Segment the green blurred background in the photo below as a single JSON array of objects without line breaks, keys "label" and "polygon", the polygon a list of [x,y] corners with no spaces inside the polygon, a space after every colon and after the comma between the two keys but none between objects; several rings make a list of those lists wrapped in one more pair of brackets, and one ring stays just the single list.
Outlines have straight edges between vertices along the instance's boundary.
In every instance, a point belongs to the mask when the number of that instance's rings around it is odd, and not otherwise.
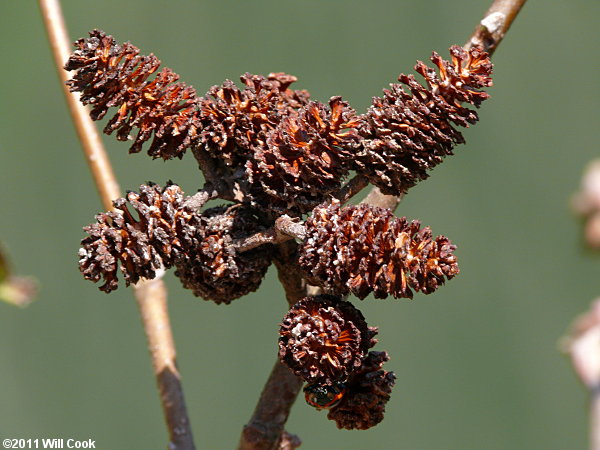
[{"label": "green blurred background", "polygon": [[[481,123],[464,133],[468,142],[405,198],[397,213],[422,221],[457,244],[461,275],[431,296],[417,295],[414,301],[368,299],[359,305],[371,325],[380,326],[380,349],[391,353],[389,368],[399,377],[383,423],[368,431],[340,431],[320,413],[300,401],[294,406],[287,429],[300,435],[306,449],[570,449],[586,447],[586,395],[556,343],[574,317],[600,294],[599,260],[583,249],[580,225],[569,211],[569,198],[578,187],[584,165],[599,154],[598,138],[600,1],[531,1],[526,5],[495,56],[495,86],[481,110]],[[38,300],[25,310],[0,303],[0,438],[93,438],[101,449],[164,449],[167,439],[140,320],[130,290],[122,288],[108,297],[79,275],[76,255],[84,227],[101,208],[62,98],[36,2],[1,1],[0,6],[0,46],[3,64],[0,88],[0,238],[19,273],[36,275],[42,285]],[[411,72],[415,60],[465,41],[488,6],[488,1],[274,1],[112,1],[64,0],[63,5],[72,40],[97,27],[156,55],[202,93],[226,78],[237,80],[238,74],[283,71],[299,76],[298,87],[308,89],[318,101],[340,94],[361,112],[400,71]],[[287,307],[272,269],[260,291],[224,307],[192,297],[169,273],[170,308],[187,402],[198,448],[233,448],[252,411],[276,354],[277,326]],[[145,154],[127,155],[127,144],[104,137],[123,189],[136,189],[142,182],[174,180],[192,193],[202,180],[190,155],[182,161],[151,161]]]}]

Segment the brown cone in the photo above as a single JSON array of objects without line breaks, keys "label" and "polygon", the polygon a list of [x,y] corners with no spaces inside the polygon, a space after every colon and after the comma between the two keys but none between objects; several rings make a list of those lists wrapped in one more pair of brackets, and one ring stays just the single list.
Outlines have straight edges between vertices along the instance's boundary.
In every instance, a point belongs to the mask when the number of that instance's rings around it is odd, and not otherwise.
[{"label": "brown cone", "polygon": [[317,102],[311,102],[299,111],[297,115],[290,115],[282,120],[267,139],[267,146],[257,147],[253,157],[247,164],[247,172],[251,185],[251,194],[257,204],[270,204],[287,212],[295,210],[304,214],[326,199],[328,195],[340,189],[342,183],[347,174],[358,145],[358,135],[356,129],[358,122],[354,110],[339,97],[331,97],[328,107]]},{"label": "brown cone", "polygon": [[72,92],[81,92],[81,102],[92,106],[90,115],[93,120],[101,120],[111,106],[119,109],[103,130],[107,135],[117,130],[117,139],[125,141],[129,139],[129,135],[133,128],[137,128],[138,132],[130,149],[131,153],[141,152],[143,143],[155,136],[147,152],[154,158],[170,159],[176,157],[182,157],[186,149],[192,145],[197,133],[198,98],[194,89],[180,82],[176,83],[179,76],[166,67],[150,81],[149,77],[159,68],[161,62],[153,55],[140,57],[139,49],[129,43],[118,45],[112,37],[99,30],[92,30],[89,38],[79,40],[75,42],[76,49],[65,65],[66,70],[75,72],[67,84]]},{"label": "brown cone", "polygon": [[296,81],[295,77],[281,73],[271,74],[267,77],[247,73],[239,78],[246,85],[246,89],[240,89],[231,81],[227,80],[220,86],[213,86],[201,102],[201,119],[203,126],[200,142],[203,148],[213,157],[235,170],[244,166],[245,162],[252,154],[255,149],[266,146],[267,135],[274,129],[282,118],[296,113],[296,109],[307,103],[309,95],[306,91],[296,91],[289,89],[289,85]]},{"label": "brown cone", "polygon": [[387,353],[371,351],[365,359],[361,367],[352,373],[345,385],[346,390],[340,402],[329,411],[327,417],[336,422],[338,428],[363,430],[371,428],[381,422],[384,418],[385,408],[390,396],[396,378],[393,372],[388,372],[382,369],[383,364],[389,360]]},{"label": "brown cone", "polygon": [[177,269],[175,273],[185,288],[193,291],[194,295],[219,304],[223,303],[227,304],[240,297],[258,289],[272,260],[272,246],[266,245],[239,254],[232,245],[233,239],[242,238],[262,230],[259,219],[255,216],[250,208],[240,206],[211,208],[202,214],[202,232],[195,235],[195,243],[175,264]]},{"label": "brown cone", "polygon": [[360,131],[364,147],[356,161],[355,169],[364,175],[385,194],[399,195],[429,176],[428,172],[443,161],[444,156],[451,155],[454,145],[464,143],[464,137],[454,126],[466,127],[479,121],[477,113],[473,110],[463,107],[464,102],[478,107],[489,95],[479,89],[493,85],[491,79],[492,65],[487,54],[475,46],[468,51],[454,45],[450,50],[452,61],[445,61],[434,51],[431,59],[438,68],[439,74],[419,61],[414,69],[425,78],[427,86],[423,87],[412,75],[401,74],[398,79],[401,84],[391,84],[382,97],[375,97],[367,113],[362,115]]},{"label": "brown cone", "polygon": [[418,221],[409,222],[404,218],[398,218],[389,210],[365,204],[343,207],[335,200],[332,204],[316,207],[306,223],[306,238],[300,252],[299,264],[309,277],[309,282],[326,287],[342,295],[352,293],[363,300],[372,291],[377,299],[389,296],[412,298],[414,290],[428,294],[459,272],[454,254],[455,246],[444,236],[433,237],[429,227],[421,229]]},{"label": "brown cone", "polygon": [[306,297],[294,305],[283,319],[280,330],[279,353],[280,361],[309,383],[332,384],[346,380],[351,372],[361,366],[361,361],[376,341],[374,337],[377,333],[377,329],[368,327],[362,314],[350,303],[331,295],[321,295],[313,297]]},{"label": "brown cone", "polygon": [[[104,277],[104,284],[99,288],[107,293],[118,288],[117,269],[118,263],[127,285],[138,282],[141,277],[151,279],[155,277],[156,271],[171,267],[176,259],[182,256],[193,241],[200,223],[197,215],[183,207],[184,195],[177,185],[169,184],[163,189],[156,184],[140,185],[140,193],[128,192],[127,199],[121,198],[114,201],[115,210],[97,215],[96,223],[83,228],[89,235],[81,241],[79,267],[85,278],[95,282]],[[127,201],[137,214],[135,218],[128,207]]]}]

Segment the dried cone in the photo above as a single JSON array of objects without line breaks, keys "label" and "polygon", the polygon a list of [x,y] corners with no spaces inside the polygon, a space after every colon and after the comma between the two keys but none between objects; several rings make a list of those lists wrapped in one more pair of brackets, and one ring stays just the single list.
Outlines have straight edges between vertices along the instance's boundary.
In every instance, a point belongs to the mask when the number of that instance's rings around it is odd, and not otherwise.
[{"label": "dried cone", "polygon": [[99,30],[92,30],[88,39],[80,39],[75,42],[76,49],[65,65],[66,70],[75,72],[67,84],[72,92],[81,92],[81,102],[92,106],[90,115],[93,120],[101,120],[111,106],[119,109],[103,130],[107,135],[117,130],[117,139],[124,141],[129,139],[129,135],[133,128],[137,128],[138,132],[130,149],[130,153],[140,152],[144,143],[155,136],[147,152],[154,158],[170,159],[176,157],[182,157],[187,147],[192,145],[197,134],[199,101],[194,89],[181,82],[177,83],[179,76],[166,67],[150,82],[149,77],[159,68],[160,62],[154,55],[144,56],[139,55],[139,49],[129,43],[118,45],[112,37]]},{"label": "dried cone", "polygon": [[194,295],[218,303],[229,304],[231,301],[258,289],[272,260],[272,246],[266,245],[239,254],[232,244],[234,239],[243,238],[262,230],[259,220],[250,208],[237,205],[228,208],[224,207],[211,208],[202,214],[202,233],[195,236],[195,243],[175,264],[177,269],[175,273],[185,288],[193,291]]},{"label": "dried cone", "polygon": [[388,402],[396,378],[393,372],[388,372],[382,369],[383,364],[389,360],[387,353],[371,351],[365,359],[361,367],[352,373],[345,385],[346,390],[340,402],[329,411],[327,417],[336,422],[338,428],[363,430],[371,428],[381,422],[384,417],[386,403]]},{"label": "dried cone", "polygon": [[479,121],[476,111],[461,106],[466,103],[479,107],[482,101],[488,98],[488,94],[478,89],[493,85],[491,79],[492,65],[487,54],[476,46],[467,51],[458,46],[452,46],[450,50],[452,61],[443,60],[437,53],[433,53],[431,60],[439,68],[439,74],[419,61],[414,69],[425,78],[427,87],[423,87],[412,75],[401,74],[398,79],[403,84],[391,84],[389,90],[384,90],[384,97],[375,97],[367,113],[361,116],[362,123],[360,129],[364,147],[356,162],[356,170],[363,174],[385,194],[399,195],[429,176],[427,172],[443,161],[444,156],[451,155],[454,146],[465,141],[455,125],[466,127]]},{"label": "dried cone", "polygon": [[377,299],[389,296],[413,298],[413,290],[428,294],[436,290],[438,286],[455,276],[459,271],[454,252],[455,248],[445,236],[433,237],[429,226],[421,229],[418,221],[409,222],[404,218],[396,218],[391,211],[365,204],[341,208],[338,201],[315,208],[311,217],[306,222],[306,238],[301,248],[299,263],[308,276],[310,282],[333,290],[341,295],[352,293],[363,300],[372,291]]},{"label": "dried cone", "polygon": [[[177,185],[169,184],[163,189],[156,184],[140,185],[140,193],[128,192],[127,199],[121,198],[114,201],[115,210],[96,215],[97,222],[84,228],[88,235],[81,243],[79,266],[85,278],[94,282],[104,279],[104,284],[99,288],[107,294],[118,287],[117,268],[119,264],[127,285],[138,282],[141,277],[151,279],[155,277],[157,271],[171,267],[176,259],[182,256],[192,243],[200,225],[199,218],[191,211],[183,207],[184,195]],[[127,202],[137,214],[137,219],[129,209]]]},{"label": "dried cone", "polygon": [[256,201],[260,204],[282,205],[282,209],[286,211],[297,209],[304,214],[326,199],[328,195],[338,190],[347,174],[358,145],[358,136],[356,128],[359,123],[353,109],[339,97],[332,97],[329,102],[329,107],[316,102],[311,102],[299,111],[298,115],[291,115],[283,119],[267,140],[267,146],[257,147],[254,157],[247,164],[248,177],[252,185],[251,189]]},{"label": "dried cone", "polygon": [[361,363],[368,351],[376,342],[374,338],[378,329],[368,327],[362,314],[352,304],[334,296],[325,295],[304,298],[294,305],[283,319],[280,330],[279,349],[279,359],[298,376],[311,383],[332,385],[341,381],[345,381],[352,372],[361,366]]},{"label": "dried cone", "polygon": [[239,78],[247,87],[241,91],[232,81],[227,80],[220,86],[213,86],[201,101],[201,119],[203,126],[200,142],[203,148],[213,157],[224,162],[225,165],[234,168],[242,167],[252,154],[254,149],[266,146],[267,135],[274,129],[282,118],[291,114],[296,114],[296,109],[307,103],[309,95],[306,91],[297,91],[289,89],[290,84],[296,81],[296,77],[281,73],[273,73],[266,77],[247,73]]}]

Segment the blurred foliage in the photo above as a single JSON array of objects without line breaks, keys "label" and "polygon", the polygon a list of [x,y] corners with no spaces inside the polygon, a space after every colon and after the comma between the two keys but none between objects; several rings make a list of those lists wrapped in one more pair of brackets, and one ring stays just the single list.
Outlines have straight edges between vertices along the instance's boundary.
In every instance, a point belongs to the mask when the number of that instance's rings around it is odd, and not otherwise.
[{"label": "blurred foliage", "polygon": [[26,306],[31,303],[37,293],[37,285],[34,279],[30,277],[23,277],[14,275],[8,261],[6,253],[0,245],[0,300],[12,305],[22,307]]},{"label": "blurred foliage", "polygon": [[[287,429],[302,436],[304,448],[385,449],[562,449],[586,446],[586,395],[555,344],[570,322],[600,291],[597,260],[582,252],[579,227],[568,211],[568,198],[577,187],[585,163],[598,154],[598,106],[600,99],[595,68],[600,46],[597,31],[600,2],[577,0],[566,2],[529,2],[494,56],[495,73],[491,99],[482,106],[480,124],[464,132],[467,142],[426,181],[411,190],[397,213],[418,219],[457,244],[461,274],[431,296],[416,295],[415,300],[357,301],[370,325],[381,327],[379,350],[387,350],[398,378],[383,424],[364,432],[340,431],[320,413],[299,401],[292,411]],[[84,227],[101,208],[61,95],[40,16],[32,2],[0,2],[0,52],[4,57],[0,130],[0,236],[10,249],[14,267],[41,280],[40,301],[23,310],[0,304],[0,437],[67,437],[95,439],[100,449],[165,448],[166,434],[141,326],[131,292],[122,288],[108,297],[82,278],[77,269],[77,251]],[[401,71],[410,72],[415,61],[465,41],[489,4],[485,2],[432,0],[428,2],[366,1],[220,1],[108,0],[101,2],[65,0],[63,6],[73,40],[97,27],[156,55],[202,93],[225,78],[236,79],[239,74],[284,71],[299,76],[298,88],[308,89],[318,101],[340,94],[361,112]],[[188,407],[198,448],[232,448],[251,413],[276,354],[278,324],[287,309],[273,269],[260,291],[225,307],[194,298],[169,274],[170,307]],[[162,184],[170,178],[192,193],[202,181],[190,154],[181,161],[153,161],[143,154],[127,156],[127,144],[104,138],[123,189],[135,189],[148,179]]]}]

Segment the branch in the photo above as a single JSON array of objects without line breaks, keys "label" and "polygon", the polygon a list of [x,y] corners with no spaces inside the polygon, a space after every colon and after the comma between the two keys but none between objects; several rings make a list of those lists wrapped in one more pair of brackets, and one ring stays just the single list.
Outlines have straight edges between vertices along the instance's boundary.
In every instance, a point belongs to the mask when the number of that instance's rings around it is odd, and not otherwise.
[{"label": "branch", "polygon": [[484,15],[484,17],[480,22],[464,47],[468,49],[474,45],[478,45],[483,47],[485,51],[492,55],[504,37],[526,0],[495,0],[491,6]]},{"label": "branch", "polygon": [[215,160],[208,155],[204,150],[197,146],[192,147],[192,152],[198,164],[200,171],[203,173],[206,183],[212,186],[218,193],[218,197],[226,200],[239,202],[243,200],[243,194],[237,186],[233,187],[227,183],[226,179],[222,177],[217,169]]},{"label": "branch", "polygon": [[297,260],[298,245],[293,241],[289,241],[278,245],[277,251],[274,259],[274,263],[277,269],[279,280],[284,288],[288,304],[290,307],[306,296],[307,284],[302,276],[303,272],[299,266]]},{"label": "branch", "polygon": [[156,376],[159,394],[170,438],[169,449],[188,450],[195,448],[189,420],[185,404],[180,374],[176,364],[175,346],[167,307],[167,293],[164,281],[155,279],[136,284],[134,292],[139,309],[149,348],[154,372]]},{"label": "branch", "polygon": [[[186,450],[195,449],[180,380],[180,376],[176,366],[176,354],[167,310],[165,286],[161,280],[139,282],[134,289],[148,343],[170,439],[169,448]],[[65,83],[68,76],[63,66],[70,53],[70,43],[59,0],[38,0],[41,10],[56,66],[71,116],[105,210],[112,209],[112,201],[120,196],[120,190],[109,160],[99,135],[85,107],[79,103],[78,98],[69,92]]]},{"label": "branch", "polygon": [[374,186],[365,198],[362,203],[364,203],[380,207],[389,209],[393,211],[395,210],[401,201],[405,194],[398,196],[382,194],[378,187]]},{"label": "branch", "polygon": [[[248,424],[244,426],[237,450],[273,450],[281,448],[282,434],[292,406],[303,384],[302,380],[291,372],[289,368],[284,365],[277,359],[262,392],[252,417]],[[299,446],[299,438],[296,446]]]},{"label": "branch", "polygon": [[273,227],[242,239],[235,240],[233,244],[238,252],[244,252],[265,244],[276,244],[285,242],[295,238],[302,240],[305,238],[306,231],[304,225],[298,221],[300,219],[293,219],[287,215],[283,215],[276,220]]},{"label": "branch", "polygon": [[41,10],[55,64],[68,107],[85,156],[105,211],[112,209],[112,201],[120,196],[120,189],[113,170],[101,140],[100,136],[87,111],[79,101],[79,96],[70,93],[65,83],[69,77],[63,67],[69,56],[71,45],[66,28],[59,0],[38,0]]},{"label": "branch", "polygon": [[335,196],[342,204],[346,203],[349,200],[367,186],[368,186],[369,182],[367,178],[361,175],[357,175],[351,179]]},{"label": "branch", "polygon": [[214,188],[211,183],[206,183],[203,189],[199,190],[196,194],[188,197],[185,201],[183,206],[191,209],[198,210],[204,206],[209,200],[220,197],[220,193],[218,189]]},{"label": "branch", "polygon": [[[292,371],[281,363],[278,356],[259,399],[252,417],[241,433],[238,450],[263,450],[292,449],[300,446],[300,439],[285,432],[284,427],[293,404],[302,386],[303,382],[300,378],[294,375]],[[279,244],[274,262],[278,272],[278,277],[284,288],[287,300],[290,307],[306,295],[307,286],[302,276],[302,272],[296,262],[297,244],[292,240]]]}]

